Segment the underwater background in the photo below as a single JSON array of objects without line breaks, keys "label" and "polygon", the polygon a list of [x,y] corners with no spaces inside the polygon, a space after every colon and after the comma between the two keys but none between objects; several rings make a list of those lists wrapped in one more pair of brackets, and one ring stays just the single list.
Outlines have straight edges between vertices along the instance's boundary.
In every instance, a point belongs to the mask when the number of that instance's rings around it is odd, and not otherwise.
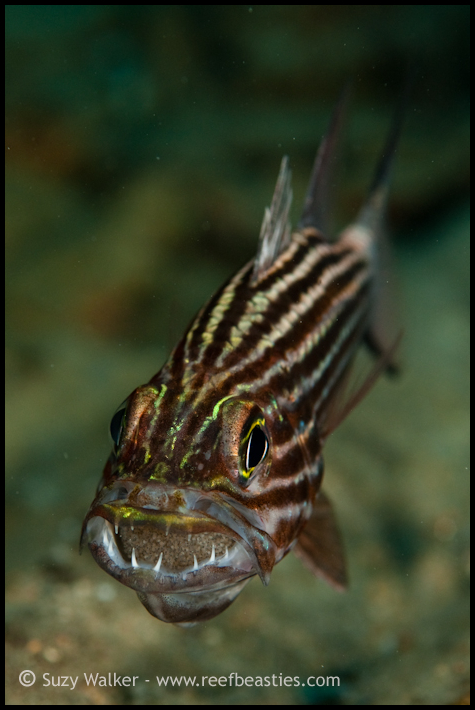
[{"label": "underwater background", "polygon": [[[224,6],[6,5],[6,423],[7,705],[260,704],[264,705],[469,704],[469,448],[468,409],[469,369],[469,5],[298,5]],[[335,227],[345,226],[361,206],[408,70],[414,78],[394,174],[388,219],[393,243],[393,267],[399,283],[398,312],[404,330],[402,375],[394,381],[383,378],[325,445],[325,489],[333,501],[347,549],[350,590],[341,595],[315,579],[292,554],[275,568],[267,589],[256,578],[222,616],[187,630],[153,620],[131,591],[103,573],[87,551],[78,556],[80,528],[110,450],[108,426],[115,409],[134,388],[153,377],[199,307],[227,277],[254,255],[264,208],[270,202],[282,154],[289,154],[294,184],[293,223],[297,219],[316,150],[342,87],[350,78],[353,90],[339,166]],[[276,677],[271,686],[207,687],[200,676],[228,676],[232,671],[244,677]],[[83,673],[141,676],[135,687],[86,686]],[[199,686],[158,686],[154,676],[196,676]],[[45,685],[44,675],[80,677],[75,689]],[[307,677],[340,676],[340,687],[310,687]],[[18,674],[27,668],[36,674],[36,684],[22,687]],[[298,677],[300,685],[282,683],[284,677]]]}]

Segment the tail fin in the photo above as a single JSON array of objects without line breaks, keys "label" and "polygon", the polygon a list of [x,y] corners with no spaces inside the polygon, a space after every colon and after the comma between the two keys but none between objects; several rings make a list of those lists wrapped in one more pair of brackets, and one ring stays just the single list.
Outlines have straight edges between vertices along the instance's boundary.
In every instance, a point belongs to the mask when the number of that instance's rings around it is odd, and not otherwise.
[{"label": "tail fin", "polygon": [[[394,312],[395,301],[393,272],[390,266],[390,252],[384,225],[391,176],[408,100],[409,82],[407,82],[397,106],[387,139],[372,182],[368,197],[352,227],[372,235],[372,247],[374,251],[376,278],[370,326],[365,337],[366,344],[373,353],[380,358],[391,349],[398,329]],[[391,375],[397,374],[400,368],[393,354],[386,364],[386,372]]]},{"label": "tail fin", "polygon": [[398,144],[406,111],[406,107],[408,95],[408,87],[406,87],[396,109],[394,117],[370,188],[368,197],[356,220],[356,225],[378,234],[382,224],[386,210],[388,198],[390,181]]}]

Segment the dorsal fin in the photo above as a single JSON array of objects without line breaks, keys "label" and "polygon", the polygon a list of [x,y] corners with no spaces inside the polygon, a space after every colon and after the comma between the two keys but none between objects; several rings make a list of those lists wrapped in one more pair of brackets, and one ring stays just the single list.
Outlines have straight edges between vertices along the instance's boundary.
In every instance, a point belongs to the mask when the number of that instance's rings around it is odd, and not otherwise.
[{"label": "dorsal fin", "polygon": [[276,185],[270,208],[266,207],[260,233],[252,280],[254,282],[258,281],[268,270],[277,258],[287,247],[290,243],[291,233],[291,228],[289,220],[289,213],[292,201],[291,174],[288,157],[284,156],[282,160]]},{"label": "dorsal fin", "polygon": [[334,109],[327,132],[321,142],[313,166],[310,180],[305,199],[301,218],[298,225],[299,229],[307,227],[314,227],[325,235],[328,227],[327,223],[329,206],[329,191],[336,154],[336,150],[349,97],[349,83],[343,90]]}]

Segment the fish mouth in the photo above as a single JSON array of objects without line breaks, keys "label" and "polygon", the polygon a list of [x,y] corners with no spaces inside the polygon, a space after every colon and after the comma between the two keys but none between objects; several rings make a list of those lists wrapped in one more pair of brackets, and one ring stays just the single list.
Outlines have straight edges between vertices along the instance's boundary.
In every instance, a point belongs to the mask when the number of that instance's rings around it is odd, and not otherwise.
[{"label": "fish mouth", "polygon": [[257,574],[266,585],[275,562],[275,546],[271,538],[255,524],[259,522],[255,514],[223,494],[215,492],[207,493],[186,489],[169,488],[153,483],[141,487],[131,482],[120,481],[100,492],[84,521],[81,544],[87,543],[97,564],[123,584],[130,587],[141,596],[212,592],[238,586],[238,595],[243,581]]}]

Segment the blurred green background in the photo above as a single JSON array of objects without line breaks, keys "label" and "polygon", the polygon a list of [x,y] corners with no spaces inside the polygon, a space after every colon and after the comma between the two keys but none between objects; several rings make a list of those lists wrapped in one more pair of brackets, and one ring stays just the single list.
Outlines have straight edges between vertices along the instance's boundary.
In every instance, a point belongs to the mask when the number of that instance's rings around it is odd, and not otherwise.
[{"label": "blurred green background", "polygon": [[[310,5],[222,6],[6,5],[6,430],[7,704],[465,704],[468,690],[468,357],[469,5]],[[157,372],[194,313],[234,270],[253,256],[265,205],[269,204],[282,154],[291,157],[296,223],[314,155],[342,86],[352,79],[353,93],[338,175],[334,225],[343,226],[359,210],[410,64],[414,69],[414,80],[395,172],[389,213],[400,292],[398,305],[405,331],[403,375],[397,383],[382,381],[327,444],[325,486],[334,500],[347,546],[351,588],[342,596],[316,582],[291,555],[277,567],[267,590],[254,580],[223,616],[186,632],[151,619],[133,594],[100,571],[88,554],[77,556],[78,533],[109,451],[108,424],[118,403]],[[24,669],[61,675],[114,671],[131,675],[226,675],[340,675],[339,689],[299,687],[166,689],[142,682],[137,688],[78,688],[21,687],[17,674]]]}]

